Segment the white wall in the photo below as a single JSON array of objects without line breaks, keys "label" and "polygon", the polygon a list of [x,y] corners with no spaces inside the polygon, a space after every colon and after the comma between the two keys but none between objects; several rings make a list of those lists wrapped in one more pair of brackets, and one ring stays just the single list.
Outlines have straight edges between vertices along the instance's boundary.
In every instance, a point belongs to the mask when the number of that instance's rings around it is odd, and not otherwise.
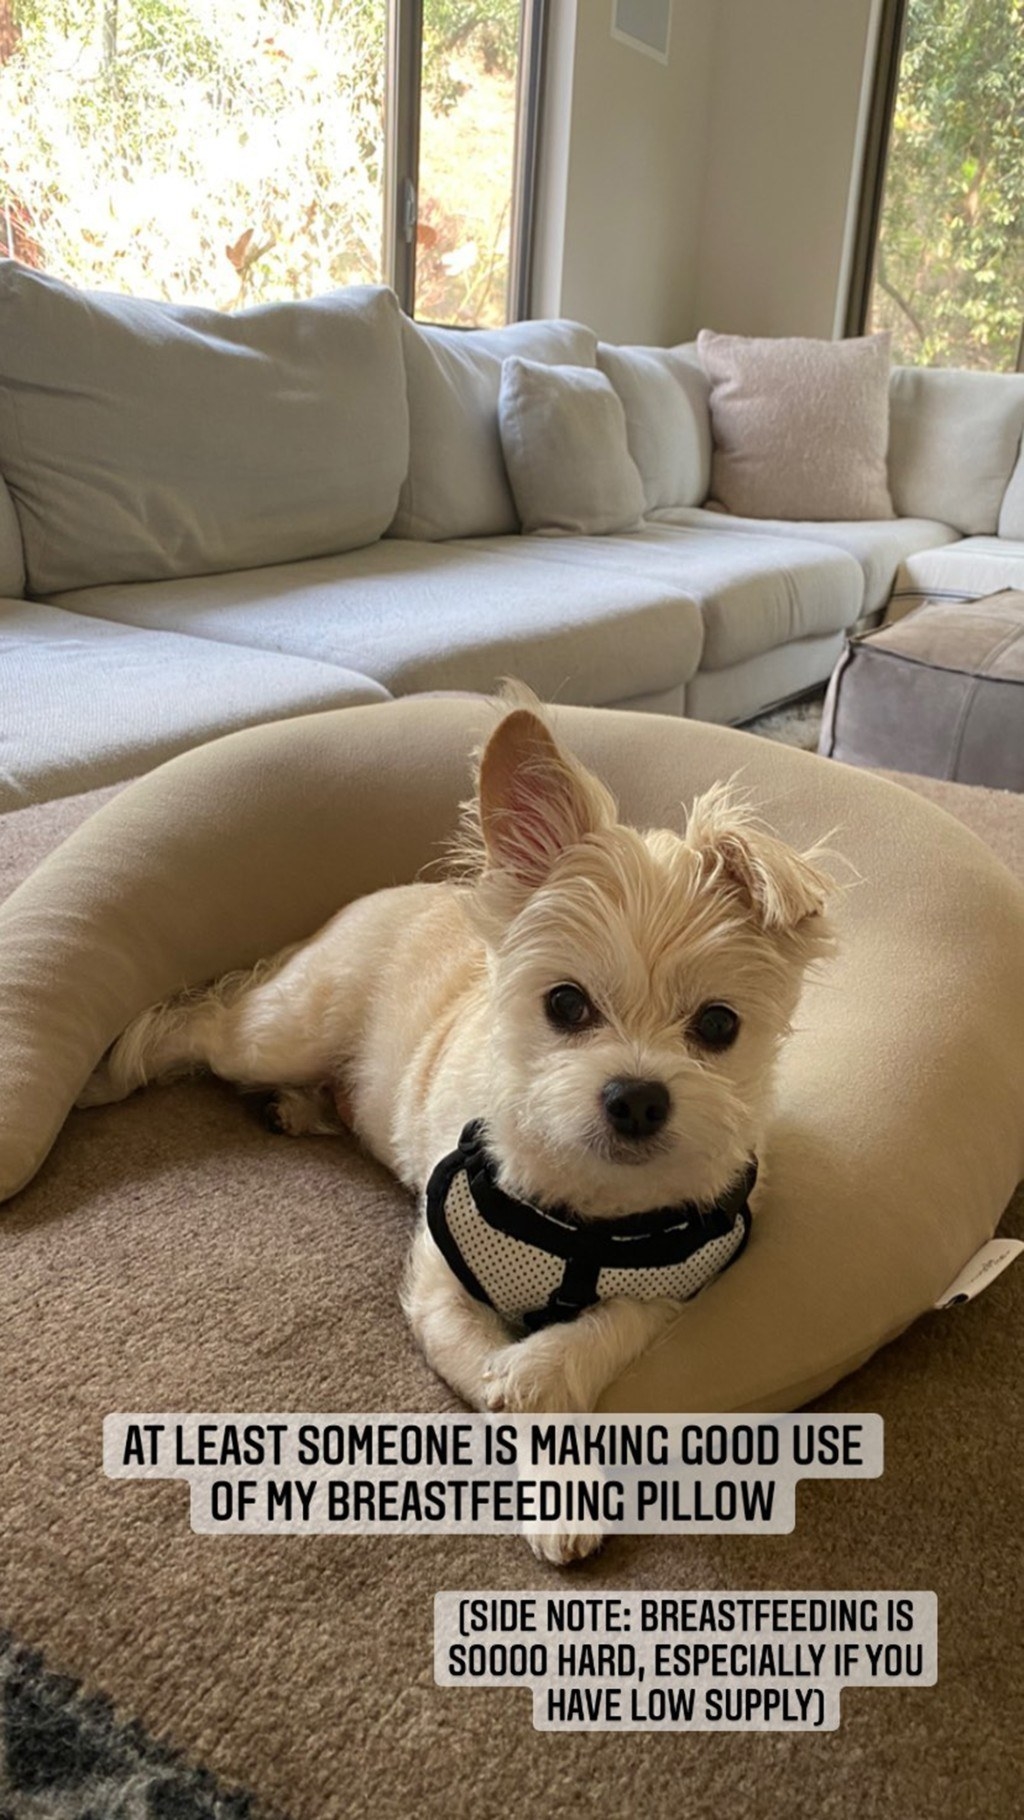
[{"label": "white wall", "polygon": [[866,90],[880,0],[675,0],[667,67],[611,38],[612,0],[552,0],[552,66],[542,156],[535,313],[580,317],[607,339],[666,343],[691,337],[701,325],[742,333],[832,335],[841,318]]},{"label": "white wall", "polygon": [[552,64],[542,152],[542,205],[539,225],[534,306],[537,314],[561,314],[587,321],[606,340],[668,343],[688,333],[696,275],[694,259],[702,203],[713,19],[718,0],[675,0],[669,61],[667,66],[611,37],[612,0],[552,0]]},{"label": "white wall", "polygon": [[874,45],[875,0],[721,0],[717,13],[712,68],[705,182],[692,325],[748,334],[831,336],[837,323],[851,199],[856,184],[866,60]]}]

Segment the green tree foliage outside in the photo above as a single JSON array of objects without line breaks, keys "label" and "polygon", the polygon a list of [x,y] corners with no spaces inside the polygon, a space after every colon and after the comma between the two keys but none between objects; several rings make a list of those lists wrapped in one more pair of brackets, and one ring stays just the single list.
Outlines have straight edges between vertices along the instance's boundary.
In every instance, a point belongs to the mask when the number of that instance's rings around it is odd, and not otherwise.
[{"label": "green tree foliage outside", "polygon": [[1016,365],[1024,320],[1024,0],[910,0],[886,178],[881,231],[876,256],[870,327],[892,329],[894,359],[902,363],[1010,370]]},{"label": "green tree foliage outside", "polygon": [[[318,293],[339,285],[381,280],[385,127],[387,0],[0,0],[0,249],[84,286],[226,307]],[[520,1],[426,0],[422,104],[450,130],[452,172],[459,173],[458,135],[472,134],[477,76],[502,84],[502,105],[513,111]],[[424,264],[424,283],[435,310],[502,319],[505,267],[495,262],[484,298],[466,259],[450,252]],[[463,198],[455,181],[453,194],[430,199],[446,248],[458,250],[467,237],[457,213]],[[509,200],[486,191],[479,206],[498,214]]]}]

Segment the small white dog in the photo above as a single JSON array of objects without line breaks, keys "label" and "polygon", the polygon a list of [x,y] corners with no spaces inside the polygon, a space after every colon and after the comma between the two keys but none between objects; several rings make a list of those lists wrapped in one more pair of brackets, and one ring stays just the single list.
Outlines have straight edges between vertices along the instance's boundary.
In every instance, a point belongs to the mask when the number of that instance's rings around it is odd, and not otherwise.
[{"label": "small white dog", "polygon": [[746,1200],[770,1103],[774,1059],[788,1030],[808,964],[828,943],[823,911],[831,885],[813,853],[800,855],[764,829],[720,786],[695,801],[682,837],[664,830],[642,833],[620,823],[611,795],[554,738],[533,708],[516,707],[499,721],[483,752],[457,881],[388,888],[348,906],[311,940],[253,971],[143,1012],[116,1043],[84,1093],[83,1105],[120,1098],[146,1082],[205,1067],[245,1088],[275,1088],[278,1123],[292,1133],[338,1129],[338,1112],[374,1154],[427,1203],[412,1244],[402,1303],[429,1364],[470,1404],[495,1411],[584,1411],[677,1313],[680,1303],[741,1251],[749,1222]]}]

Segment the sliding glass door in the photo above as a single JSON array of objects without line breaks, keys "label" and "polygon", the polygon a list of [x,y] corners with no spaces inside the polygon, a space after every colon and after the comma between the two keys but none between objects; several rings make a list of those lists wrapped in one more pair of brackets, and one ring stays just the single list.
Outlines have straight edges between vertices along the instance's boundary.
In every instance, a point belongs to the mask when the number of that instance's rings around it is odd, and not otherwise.
[{"label": "sliding glass door", "polygon": [[864,320],[868,329],[892,329],[894,359],[901,363],[1003,370],[1021,366],[1024,313],[1024,3],[1020,0],[903,0],[889,56],[888,74],[893,101]]},{"label": "sliding glass door", "polygon": [[0,0],[0,251],[80,285],[224,308],[310,295],[355,282],[394,282],[407,308],[417,295],[425,318],[466,324],[504,322],[509,312],[513,218],[522,212],[520,127],[540,40],[529,28],[538,8],[511,0],[289,0]]}]

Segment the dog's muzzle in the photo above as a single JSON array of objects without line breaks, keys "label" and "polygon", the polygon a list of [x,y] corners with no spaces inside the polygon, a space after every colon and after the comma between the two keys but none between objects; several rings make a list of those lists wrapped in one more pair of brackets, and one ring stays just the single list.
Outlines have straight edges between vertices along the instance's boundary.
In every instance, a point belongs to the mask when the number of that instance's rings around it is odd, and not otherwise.
[{"label": "dog's muzzle", "polygon": [[510,1324],[532,1331],[557,1321],[572,1320],[585,1308],[608,1298],[689,1300],[738,1258],[747,1243],[751,1219],[748,1201],[758,1174],[754,1158],[711,1209],[690,1203],[611,1220],[585,1220],[567,1208],[546,1209],[516,1199],[499,1189],[482,1122],[475,1121],[464,1128],[457,1148],[434,1168],[426,1189],[427,1227],[453,1273],[476,1299],[495,1308]]}]

